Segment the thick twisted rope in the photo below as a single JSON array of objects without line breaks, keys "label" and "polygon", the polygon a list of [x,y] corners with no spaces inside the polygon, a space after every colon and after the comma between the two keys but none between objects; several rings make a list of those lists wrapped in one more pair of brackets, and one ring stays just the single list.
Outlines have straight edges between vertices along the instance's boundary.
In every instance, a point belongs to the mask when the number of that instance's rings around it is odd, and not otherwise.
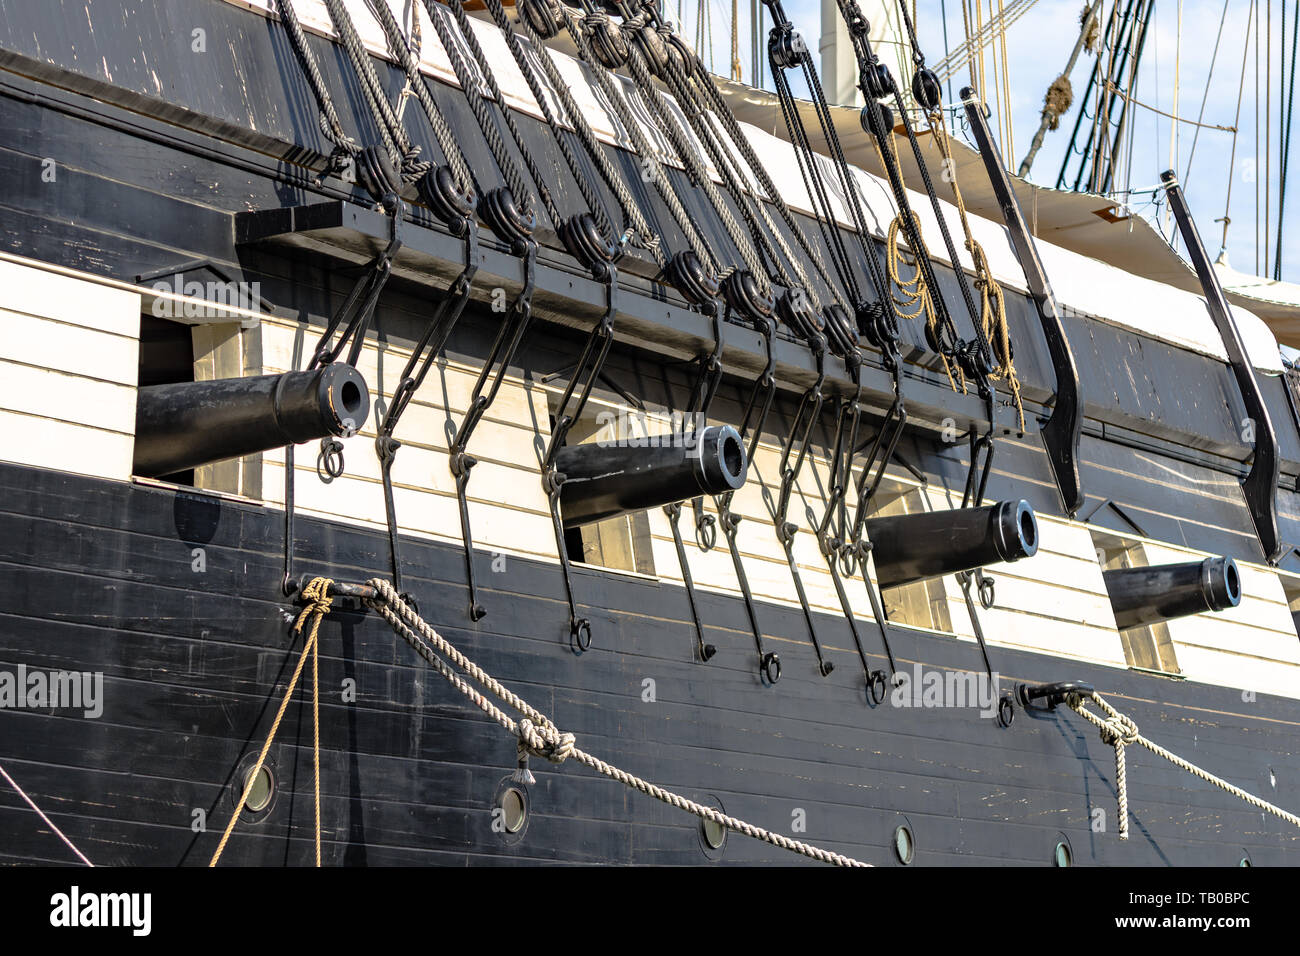
[{"label": "thick twisted rope", "polygon": [[457,142],[455,134],[434,98],[420,69],[419,49],[422,42],[418,15],[411,16],[412,34],[408,40],[385,0],[367,0],[367,5],[385,32],[390,50],[406,72],[409,86],[421,104],[437,141],[459,186],[468,189],[477,185]]},{"label": "thick twisted rope", "polygon": [[311,621],[310,632],[257,761],[249,774],[241,796],[208,866],[215,867],[221,857],[264,764],[309,655],[312,659],[314,764],[315,774],[315,860],[317,868],[321,865],[320,735],[319,718],[318,635],[321,622],[330,609],[333,600],[328,591],[333,581],[322,576],[311,580],[301,593],[306,603],[293,628],[293,634],[301,634],[305,622]]},{"label": "thick twisted rope", "polygon": [[[450,8],[456,19],[456,29],[443,16],[444,5],[432,0],[425,0],[426,11],[452,66],[465,97],[502,175],[503,180],[522,215],[526,216],[533,210],[534,194],[525,187],[522,173],[508,149],[495,117],[500,115],[517,146],[548,215],[558,224],[559,211],[526,144],[514,123],[504,99],[460,4]],[[460,45],[456,41],[457,31],[462,36],[482,75],[483,82],[500,109],[495,115],[480,91],[478,78],[462,56]]]},{"label": "thick twisted rope", "polygon": [[[604,200],[590,179],[571,146],[566,132],[551,108],[534,65],[540,65],[557,97],[572,129],[604,179],[619,200],[625,215],[635,204],[583,117],[545,47],[525,16],[511,22],[500,0],[487,0],[485,6],[499,29],[548,126],[601,235],[617,244],[620,238],[608,215]],[[530,59],[515,28],[523,30],[534,48],[536,60]],[[648,227],[641,218],[638,226]]]},{"label": "thick twisted rope", "polygon": [[[600,760],[577,747],[574,735],[560,731],[550,719],[507,688],[446,641],[405,602],[389,582],[375,577],[366,583],[378,593],[376,598],[367,599],[366,604],[374,610],[432,666],[486,715],[518,740],[523,751],[560,764],[570,757],[599,773],[667,804],[745,835],[825,863],[858,867],[867,865],[851,858],[807,844],[755,826],[662,788]],[[499,700],[523,716],[517,721],[458,673],[453,665]]]},{"label": "thick twisted rope", "polygon": [[1116,787],[1120,820],[1119,839],[1128,840],[1128,810],[1125,747],[1136,743],[1184,770],[1243,800],[1256,808],[1272,814],[1293,825],[1300,827],[1300,816],[1288,812],[1193,764],[1141,735],[1135,722],[1117,710],[1101,697],[1094,694],[1091,699],[1105,716],[1087,710],[1084,697],[1073,693],[1067,700],[1068,705],[1087,720],[1099,728],[1103,742],[1114,746],[1116,758]]},{"label": "thick twisted rope", "polygon": [[[627,65],[636,85],[638,94],[665,135],[694,185],[701,190],[720,221],[746,268],[753,276],[762,294],[766,295],[770,290],[768,274],[746,231],[742,229],[716,187],[703,162],[702,158],[681,127],[660,93],[639,45],[631,41]],[[625,25],[624,29],[632,29],[632,25]]]},{"label": "thick twisted rope", "polygon": [[578,51],[579,57],[588,68],[588,74],[633,142],[634,149],[651,176],[652,184],[663,200],[690,248],[711,273],[720,274],[721,266],[710,245],[704,241],[690,215],[686,210],[660,160],[656,148],[652,146],[626,100],[622,83],[602,66],[592,50],[586,31],[585,17],[577,11],[570,10],[562,4],[566,31]]},{"label": "thick twisted rope", "polygon": [[277,0],[277,7],[295,53],[306,74],[319,110],[319,126],[322,132],[334,146],[350,155],[355,155],[359,150],[359,146],[344,130],[314,55],[308,45],[305,34],[291,0]]},{"label": "thick twisted rope", "polygon": [[340,0],[324,0],[325,4],[338,36],[352,64],[368,101],[387,150],[394,163],[399,169],[403,182],[415,182],[431,168],[431,164],[418,158],[420,148],[412,143],[401,120],[388,102],[386,94],[372,63],[370,55],[357,33],[349,12]]}]

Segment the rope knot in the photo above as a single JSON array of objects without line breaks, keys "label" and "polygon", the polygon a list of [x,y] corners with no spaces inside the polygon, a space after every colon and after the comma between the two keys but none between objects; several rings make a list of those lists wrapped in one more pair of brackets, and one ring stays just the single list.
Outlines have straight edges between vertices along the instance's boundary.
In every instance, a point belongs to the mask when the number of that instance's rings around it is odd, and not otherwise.
[{"label": "rope knot", "polygon": [[576,736],[568,732],[560,732],[552,727],[539,727],[527,718],[521,718],[518,723],[519,753],[542,757],[553,763],[563,763],[574,752],[576,745]]},{"label": "rope knot", "polygon": [[329,589],[333,583],[332,579],[324,577],[314,577],[301,591],[305,604],[294,625],[293,630],[294,634],[300,634],[305,623],[314,616],[319,621],[332,607],[333,597],[329,594]]},{"label": "rope knot", "polygon": [[1136,743],[1139,733],[1136,723],[1128,716],[1114,711],[1103,724],[1100,729],[1102,740],[1108,744],[1119,743],[1126,746]]}]

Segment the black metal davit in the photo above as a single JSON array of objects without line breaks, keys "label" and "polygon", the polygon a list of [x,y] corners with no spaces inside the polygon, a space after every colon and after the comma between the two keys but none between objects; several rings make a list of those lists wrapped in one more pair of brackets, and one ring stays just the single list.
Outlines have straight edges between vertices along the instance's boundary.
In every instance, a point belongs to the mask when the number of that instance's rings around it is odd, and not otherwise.
[{"label": "black metal davit", "polygon": [[983,105],[973,87],[965,87],[961,92],[967,118],[1027,282],[1028,288],[1037,310],[1055,374],[1056,388],[1052,412],[1041,431],[1049,462],[1067,513],[1072,516],[1082,508],[1085,498],[1080,477],[1079,452],[1083,419],[1083,407],[1078,369],[1066,335],[1052,289],[1032,235],[1025,220],[996,143],[988,126]]},{"label": "black metal davit", "polygon": [[1184,195],[1173,170],[1161,173],[1161,179],[1193,267],[1201,284],[1209,312],[1220,334],[1254,434],[1254,454],[1248,473],[1240,485],[1266,560],[1274,565],[1284,549],[1279,536],[1277,509],[1277,489],[1280,467],[1277,436],[1250,360],[1213,266],[1201,241]]}]

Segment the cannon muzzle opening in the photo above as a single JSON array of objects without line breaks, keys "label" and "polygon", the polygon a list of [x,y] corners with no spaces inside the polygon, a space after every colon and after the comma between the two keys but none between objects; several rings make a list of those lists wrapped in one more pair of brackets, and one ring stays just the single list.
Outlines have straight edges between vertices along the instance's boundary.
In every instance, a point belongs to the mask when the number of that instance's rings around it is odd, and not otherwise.
[{"label": "cannon muzzle opening", "polygon": [[1103,573],[1118,628],[1122,630],[1161,622],[1208,611],[1220,611],[1238,606],[1242,595],[1240,573],[1232,557],[1211,557],[1198,562],[1109,570]]},{"label": "cannon muzzle opening", "polygon": [[356,369],[344,363],[334,363],[318,369],[274,375],[157,385],[138,388],[133,473],[146,477],[161,477],[203,465],[328,436],[348,437],[360,429],[369,415],[370,397],[364,379]]},{"label": "cannon muzzle opening", "polygon": [[1033,556],[1037,552],[1039,538],[1035,512],[1026,500],[1000,502],[989,506],[882,517],[866,521],[880,588],[895,587],[952,573],[972,570],[992,563],[1014,561]]},{"label": "cannon muzzle opening", "polygon": [[720,494],[741,488],[747,473],[747,453],[738,432],[729,425],[710,426],[696,433],[646,439],[662,443],[651,447],[589,443],[563,447],[555,455],[556,469],[565,476],[560,491],[564,527],[572,528],[628,513],[653,508],[707,494]]}]

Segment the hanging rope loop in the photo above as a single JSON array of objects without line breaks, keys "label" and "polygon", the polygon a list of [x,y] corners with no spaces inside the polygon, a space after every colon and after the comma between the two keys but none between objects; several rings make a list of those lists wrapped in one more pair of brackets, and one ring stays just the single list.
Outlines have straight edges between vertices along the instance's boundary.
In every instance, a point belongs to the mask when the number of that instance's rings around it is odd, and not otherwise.
[{"label": "hanging rope loop", "polygon": [[[405,603],[387,580],[376,578],[366,582],[377,594],[364,602],[390,625],[421,657],[488,717],[517,739],[519,766],[514,778],[525,783],[533,781],[525,760],[534,753],[558,764],[570,758],[604,776],[669,805],[742,834],[819,861],[845,867],[866,866],[858,860],[766,830],[669,791],[607,763],[577,747],[574,735],[560,731],[548,717],[541,713],[460,652]],[[779,660],[769,654],[775,678],[779,678]],[[510,716],[496,701],[521,715],[517,719]]]},{"label": "hanging rope loop", "polygon": [[[1103,742],[1114,748],[1116,765],[1115,785],[1119,817],[1119,840],[1129,839],[1126,748],[1132,745],[1139,745],[1197,777],[1235,796],[1258,809],[1271,814],[1293,825],[1300,827],[1300,817],[1264,800],[1193,764],[1143,736],[1133,720],[1120,712],[1096,693],[1086,696],[1073,692],[1066,699],[1066,703],[1081,716],[1098,728]],[[1090,701],[1103,713],[1099,714],[1087,708],[1086,701]]]}]

